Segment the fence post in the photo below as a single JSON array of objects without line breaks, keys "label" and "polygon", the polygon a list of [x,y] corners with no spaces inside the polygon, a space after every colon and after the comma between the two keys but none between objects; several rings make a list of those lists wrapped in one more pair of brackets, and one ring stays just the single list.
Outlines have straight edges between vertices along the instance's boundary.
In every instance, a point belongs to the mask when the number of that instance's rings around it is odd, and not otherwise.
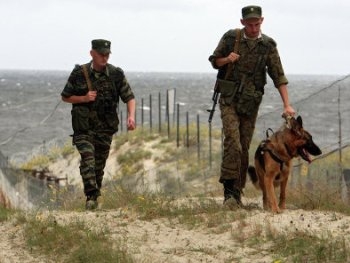
[{"label": "fence post", "polygon": [[186,147],[189,148],[189,113],[187,110],[186,115]]},{"label": "fence post", "polygon": [[168,138],[170,138],[170,121],[169,106],[169,90],[167,90],[166,95],[167,93],[166,98],[166,112],[167,126],[168,134]]},{"label": "fence post", "polygon": [[141,127],[143,130],[144,118],[144,100],[142,97],[141,102]]},{"label": "fence post", "polygon": [[150,121],[150,130],[152,133],[152,96],[150,93],[149,97],[150,109],[150,113],[149,117]]},{"label": "fence post", "polygon": [[176,131],[176,135],[177,147],[179,147],[180,134],[179,133],[179,127],[180,123],[179,125],[180,119],[180,106],[178,102],[177,107],[177,116],[176,127],[177,127]]},{"label": "fence post", "polygon": [[343,175],[345,184],[346,192],[346,199],[347,203],[350,203],[350,169],[343,169]]},{"label": "fence post", "polygon": [[200,161],[200,117],[198,113],[197,115],[197,153],[198,161]]},{"label": "fence post", "polygon": [[159,91],[158,96],[158,111],[159,127],[159,134],[161,134],[161,95]]}]

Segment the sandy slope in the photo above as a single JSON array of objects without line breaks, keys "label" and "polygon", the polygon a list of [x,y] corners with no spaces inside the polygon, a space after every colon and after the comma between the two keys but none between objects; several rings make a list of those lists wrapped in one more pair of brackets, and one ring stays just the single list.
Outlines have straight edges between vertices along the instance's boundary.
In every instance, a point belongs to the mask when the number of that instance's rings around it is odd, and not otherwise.
[{"label": "sandy slope", "polygon": [[[206,224],[192,229],[173,220],[162,218],[149,221],[140,220],[137,215],[127,211],[119,210],[87,212],[45,212],[39,216],[45,219],[48,215],[56,220],[59,225],[74,221],[84,221],[89,227],[99,229],[106,226],[110,232],[110,237],[118,242],[122,239],[128,252],[134,256],[137,262],[167,262],[171,263],[188,262],[273,262],[268,249],[251,247],[239,242],[257,233],[262,233],[267,229],[276,233],[290,233],[300,231],[319,236],[325,235],[337,238],[344,237],[348,245],[350,244],[350,217],[338,213],[330,212],[295,210],[287,210],[280,214],[272,214],[258,208],[250,210],[227,211],[227,213],[238,213],[243,219],[233,221],[225,231],[220,230],[224,227],[219,224],[213,227]],[[50,262],[49,259],[35,257],[25,248],[24,239],[20,225],[10,221],[0,224],[0,262],[20,262],[24,263],[35,262]],[[243,199],[247,203],[253,200]]]},{"label": "sandy slope", "polygon": [[[61,211],[45,212],[39,216],[44,218],[50,215],[61,225],[72,221],[84,221],[92,228],[106,227],[110,233],[110,237],[117,242],[123,241],[129,254],[133,255],[137,262],[165,262],[170,263],[193,262],[274,262],[266,243],[258,247],[247,245],[244,240],[255,235],[263,235],[266,230],[276,233],[292,233],[303,231],[317,236],[328,235],[337,238],[344,237],[346,243],[350,246],[350,217],[339,213],[290,209],[285,210],[282,214],[274,214],[261,210],[260,194],[258,198],[254,200],[243,198],[244,203],[256,203],[259,207],[249,210],[225,211],[237,219],[226,225],[217,224],[211,225],[205,223],[201,226],[197,226],[192,229],[180,223],[173,219],[161,218],[150,221],[140,220],[138,215],[126,210],[103,210],[103,203],[102,210],[91,212],[65,212]],[[11,220],[0,223],[0,263],[13,263],[54,262],[50,259],[43,257],[38,258],[25,248],[25,240],[23,236],[22,225]],[[67,175],[71,184],[82,185],[79,173],[79,158],[76,154],[72,160],[63,159],[51,165],[50,169],[56,174]],[[115,161],[117,153],[112,150],[106,169],[107,178],[112,176],[118,168]],[[147,169],[151,169],[157,164],[147,161]],[[223,197],[219,196],[215,201],[221,204]],[[144,147],[154,150],[151,144]],[[119,149],[120,153],[124,149]]]}]

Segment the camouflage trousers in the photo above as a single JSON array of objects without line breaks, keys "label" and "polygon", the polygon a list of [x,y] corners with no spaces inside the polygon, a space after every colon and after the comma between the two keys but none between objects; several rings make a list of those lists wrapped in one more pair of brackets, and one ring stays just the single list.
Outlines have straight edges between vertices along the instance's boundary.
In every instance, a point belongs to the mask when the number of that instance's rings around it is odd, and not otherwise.
[{"label": "camouflage trousers", "polygon": [[252,138],[254,132],[257,115],[257,113],[251,116],[241,116],[237,115],[234,105],[228,105],[220,104],[221,115],[224,137],[223,150],[223,154],[221,166],[221,173],[219,182],[223,183],[226,180],[231,180],[235,179],[238,185],[234,185],[242,190],[245,186],[248,166],[249,164],[249,149]]},{"label": "camouflage trousers", "polygon": [[87,134],[73,135],[73,143],[76,147],[79,152],[81,157],[80,164],[80,172],[82,179],[84,187],[84,191],[85,195],[94,195],[99,196],[101,195],[100,190],[102,186],[102,183],[106,161],[108,157],[113,134],[108,133],[91,133]]}]

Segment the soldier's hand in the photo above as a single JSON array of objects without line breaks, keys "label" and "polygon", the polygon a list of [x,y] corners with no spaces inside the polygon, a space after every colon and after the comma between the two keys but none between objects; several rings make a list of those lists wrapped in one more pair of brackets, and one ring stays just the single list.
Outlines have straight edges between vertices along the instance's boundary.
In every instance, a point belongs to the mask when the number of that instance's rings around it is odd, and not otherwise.
[{"label": "soldier's hand", "polygon": [[240,55],[233,52],[232,52],[227,56],[227,61],[228,59],[229,63],[232,63],[238,61],[240,57]]},{"label": "soldier's hand", "polygon": [[129,130],[133,130],[137,127],[136,126],[135,122],[133,118],[129,117],[127,121],[127,129]]},{"label": "soldier's hand", "polygon": [[85,95],[86,99],[86,102],[95,101],[97,94],[97,92],[95,91],[90,91]]},{"label": "soldier's hand", "polygon": [[291,117],[295,116],[296,112],[295,111],[291,105],[288,105],[284,107],[284,111],[282,115],[282,117],[286,118],[284,117],[286,116],[293,116]]}]

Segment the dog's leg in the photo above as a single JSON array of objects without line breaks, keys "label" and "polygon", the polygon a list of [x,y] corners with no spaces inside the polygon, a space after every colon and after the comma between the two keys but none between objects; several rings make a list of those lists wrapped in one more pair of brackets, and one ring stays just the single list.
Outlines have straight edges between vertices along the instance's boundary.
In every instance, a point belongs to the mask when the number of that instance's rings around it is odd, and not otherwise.
[{"label": "dog's leg", "polygon": [[280,193],[279,208],[283,210],[286,208],[286,192],[287,180],[283,180],[280,185]]},{"label": "dog's leg", "polygon": [[263,192],[263,206],[264,210],[269,210],[270,208],[268,202],[267,194],[266,193],[266,189],[264,189]]},{"label": "dog's leg", "polygon": [[265,210],[269,210],[269,208],[267,198],[265,183],[265,168],[261,166],[261,163],[259,159],[255,158],[255,169],[254,167],[250,167],[250,168],[248,171],[252,181],[255,187],[259,187],[261,190],[263,194],[263,207]]},{"label": "dog's leg", "polygon": [[281,212],[280,211],[279,207],[278,207],[275,193],[274,186],[274,179],[275,175],[270,173],[271,174],[266,174],[265,183],[266,190],[266,194],[268,206],[272,212],[277,213]]},{"label": "dog's leg", "polygon": [[291,164],[291,162],[290,162],[286,164],[285,164],[284,168],[281,174],[280,192],[280,196],[279,205],[280,209],[285,209],[286,207],[286,189],[288,181],[289,173],[290,169],[289,168]]},{"label": "dog's leg", "polygon": [[263,206],[264,210],[269,210],[269,208],[267,196],[265,184],[264,177],[264,172],[261,176],[259,173],[259,184],[261,191],[262,189],[263,197]]}]

